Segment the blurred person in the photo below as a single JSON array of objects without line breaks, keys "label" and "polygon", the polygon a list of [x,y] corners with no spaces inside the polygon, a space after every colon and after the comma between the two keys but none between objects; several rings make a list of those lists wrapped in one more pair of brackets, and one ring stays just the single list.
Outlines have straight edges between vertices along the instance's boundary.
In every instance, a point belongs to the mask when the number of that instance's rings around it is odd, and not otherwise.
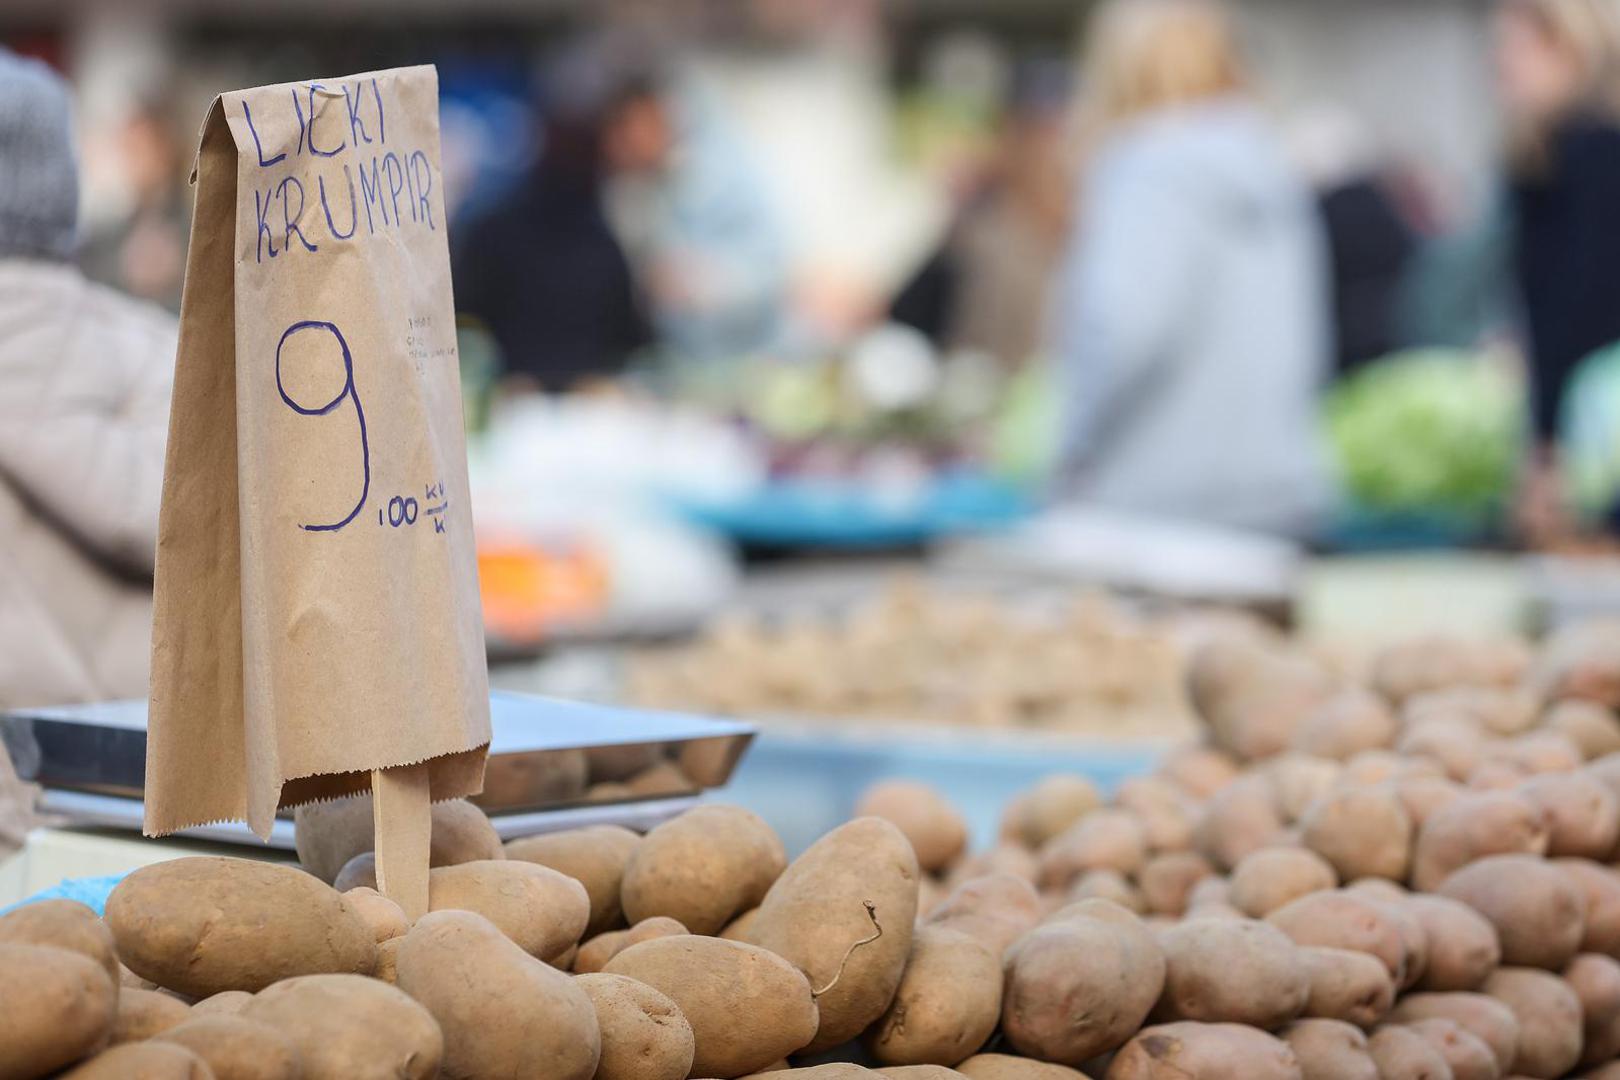
[{"label": "blurred person", "polygon": [[1111,0],[1098,9],[1090,27],[1081,115],[1086,163],[1072,239],[1054,300],[1055,354],[1062,391],[1058,493],[1075,501],[1301,537],[1310,535],[1331,503],[1331,487],[1318,429],[1318,390],[1328,365],[1330,326],[1324,245],[1309,191],[1287,164],[1282,146],[1247,93],[1248,80],[1228,17],[1213,0]]},{"label": "blurred person", "polygon": [[114,143],[117,160],[122,163],[130,200],[126,212],[87,235],[78,260],[90,278],[178,312],[183,281],[189,214],[186,180],[188,165],[185,154],[169,123],[170,109],[158,98],[138,106],[125,121]]},{"label": "blurred person", "polygon": [[1332,294],[1335,372],[1342,376],[1367,363],[1397,351],[1406,344],[1400,332],[1403,292],[1421,238],[1401,203],[1392,176],[1383,167],[1358,119],[1344,110],[1325,108],[1308,113],[1293,132],[1293,151],[1314,189],[1326,236]]},{"label": "blurred person", "polygon": [[1017,81],[987,174],[972,186],[943,243],[904,286],[891,305],[890,319],[920,330],[939,348],[983,351],[1008,367],[1026,364],[1040,352],[1044,311],[1054,269],[1062,253],[1069,213],[1064,141],[1066,82],[1039,68],[1026,70]]},{"label": "blurred person", "polygon": [[1533,543],[1553,543],[1573,528],[1557,447],[1558,422],[1572,375],[1583,360],[1620,339],[1620,110],[1620,21],[1611,0],[1506,0],[1497,13],[1494,57],[1508,140],[1508,199],[1513,239],[1513,271],[1526,325],[1535,448],[1527,465],[1519,509],[1520,523]]},{"label": "blurred person", "polygon": [[508,384],[529,385],[551,392],[565,391],[621,373],[633,352],[651,342],[651,332],[628,259],[609,222],[603,199],[610,169],[609,146],[657,155],[665,137],[647,111],[656,105],[659,90],[653,84],[621,70],[595,49],[577,48],[555,62],[544,87],[542,152],[532,170],[512,191],[452,234],[454,291],[459,315],[481,321],[499,346]]},{"label": "blurred person", "polygon": [[151,586],[176,336],[176,320],[158,308],[89,282],[74,264],[79,179],[71,145],[68,92],[62,80],[43,65],[0,50],[0,707],[145,696],[151,619]]},{"label": "blurred person", "polygon": [[617,123],[607,130],[608,217],[624,245],[645,293],[659,340],[679,360],[729,360],[770,348],[779,338],[787,291],[786,255],[782,236],[748,150],[729,125],[712,93],[692,74],[628,101]]}]

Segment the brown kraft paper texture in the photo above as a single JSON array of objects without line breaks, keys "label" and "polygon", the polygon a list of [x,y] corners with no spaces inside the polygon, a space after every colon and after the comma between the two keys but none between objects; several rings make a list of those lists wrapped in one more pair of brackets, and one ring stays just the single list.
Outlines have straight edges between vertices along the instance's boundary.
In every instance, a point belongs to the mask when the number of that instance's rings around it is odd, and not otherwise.
[{"label": "brown kraft paper texture", "polygon": [[477,793],[490,736],[487,677],[471,518],[440,162],[436,71],[417,67],[232,92],[212,103],[201,136],[158,546],[144,829],[154,835],[219,820],[244,820],[263,838],[281,807],[368,789],[371,770],[427,761],[434,800]]}]

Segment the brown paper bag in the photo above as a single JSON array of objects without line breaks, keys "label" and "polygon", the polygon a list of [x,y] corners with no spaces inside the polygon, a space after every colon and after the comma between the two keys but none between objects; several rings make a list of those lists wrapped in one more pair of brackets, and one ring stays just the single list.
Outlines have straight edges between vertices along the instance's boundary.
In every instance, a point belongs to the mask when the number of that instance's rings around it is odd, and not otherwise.
[{"label": "brown paper bag", "polygon": [[368,789],[372,770],[423,762],[433,800],[477,793],[490,734],[486,668],[471,521],[440,160],[436,71],[417,67],[227,93],[213,102],[202,130],[158,542],[144,829],[152,836],[219,820],[243,820],[266,838],[277,808]]}]

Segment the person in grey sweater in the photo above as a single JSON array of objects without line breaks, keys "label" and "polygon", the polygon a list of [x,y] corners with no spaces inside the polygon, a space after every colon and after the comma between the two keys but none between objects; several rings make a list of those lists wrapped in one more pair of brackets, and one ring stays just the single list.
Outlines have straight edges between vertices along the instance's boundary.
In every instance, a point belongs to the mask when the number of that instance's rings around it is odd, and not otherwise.
[{"label": "person in grey sweater", "polygon": [[1058,492],[1062,498],[1111,508],[1305,538],[1318,526],[1334,498],[1317,419],[1318,390],[1330,367],[1329,285],[1324,241],[1308,188],[1289,168],[1278,140],[1247,95],[1227,18],[1212,0],[1126,0],[1103,5],[1092,28],[1086,111],[1088,152],[1075,228],[1054,299],[1054,346],[1062,395]]},{"label": "person in grey sweater", "polygon": [[151,619],[151,584],[177,325],[172,315],[87,281],[71,261],[76,248],[78,181],[71,139],[69,94],[62,79],[43,65],[0,49],[0,708],[145,696]]}]

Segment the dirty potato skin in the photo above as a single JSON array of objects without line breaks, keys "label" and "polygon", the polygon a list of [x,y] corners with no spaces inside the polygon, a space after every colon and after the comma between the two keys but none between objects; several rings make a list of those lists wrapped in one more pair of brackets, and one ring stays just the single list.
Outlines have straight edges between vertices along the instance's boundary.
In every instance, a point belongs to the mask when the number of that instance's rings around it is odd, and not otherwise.
[{"label": "dirty potato skin", "polygon": [[1044,888],[1065,888],[1089,871],[1111,870],[1127,877],[1135,876],[1148,857],[1146,831],[1139,817],[1130,811],[1113,808],[1103,808],[1092,812],[1042,846],[1038,852],[1039,866],[1039,884]]},{"label": "dirty potato skin", "polygon": [[1416,985],[1417,989],[1432,992],[1475,990],[1501,962],[1501,949],[1495,926],[1465,903],[1445,897],[1415,893],[1403,902],[1404,907],[1419,922],[1427,943],[1427,963]]},{"label": "dirty potato skin", "polygon": [[1519,1036],[1512,1072],[1541,1079],[1560,1077],[1574,1067],[1581,1053],[1583,1037],[1583,1018],[1580,1000],[1573,989],[1559,977],[1549,972],[1528,968],[1505,967],[1492,974],[1483,987],[1485,993],[1507,1005],[1519,1022]]},{"label": "dirty potato skin", "polygon": [[594,1006],[575,980],[528,954],[484,917],[468,911],[443,911],[426,914],[396,945],[395,984],[425,1009],[443,1036],[443,1080],[475,1080],[545,1076],[554,1080],[590,1080],[597,1066],[602,1046]]},{"label": "dirty potato skin", "polygon": [[1406,948],[1397,919],[1386,913],[1377,901],[1351,891],[1339,890],[1308,894],[1272,912],[1266,920],[1299,945],[1349,949],[1373,954],[1384,964],[1398,984],[1405,978]]},{"label": "dirty potato skin", "polygon": [[824,1065],[808,1065],[803,1069],[771,1069],[764,1072],[751,1072],[741,1080],[818,1080],[865,1080],[878,1074],[862,1065],[855,1065],[845,1061],[834,1061]]},{"label": "dirty potato skin", "polygon": [[120,991],[111,1041],[113,1045],[144,1040],[184,1022],[191,1011],[191,1007],[167,993],[125,987]]},{"label": "dirty potato skin", "polygon": [[864,793],[855,809],[856,816],[876,816],[891,821],[911,841],[921,869],[926,873],[935,873],[948,867],[963,851],[967,838],[966,822],[951,804],[929,785],[907,780],[888,780],[874,785]]},{"label": "dirty potato skin", "polygon": [[167,1042],[142,1042],[121,1045],[110,1049],[59,1075],[55,1080],[217,1080],[216,1076],[203,1060],[187,1048]]},{"label": "dirty potato skin", "polygon": [[1372,1058],[1366,1035],[1360,1028],[1344,1022],[1330,1019],[1303,1019],[1289,1025],[1278,1034],[1296,1054],[1305,1077],[1333,1080],[1380,1080],[1377,1067]]},{"label": "dirty potato skin", "polygon": [[1398,896],[1385,896],[1383,889],[1399,889],[1394,884],[1377,879],[1366,879],[1349,890],[1353,895],[1358,894],[1368,899],[1383,916],[1394,924],[1403,948],[1403,972],[1396,989],[1403,992],[1416,984],[1427,970],[1429,946],[1427,934],[1422,923],[1407,905],[1405,893]]},{"label": "dirty potato skin", "polygon": [[1563,969],[1562,976],[1580,1000],[1583,1014],[1583,1048],[1580,1064],[1596,1065],[1615,1057],[1620,1050],[1620,964],[1612,957],[1600,954],[1584,953],[1578,955]]},{"label": "dirty potato skin", "polygon": [[258,991],[278,981],[300,975],[328,973],[371,974],[376,960],[375,936],[363,917],[336,891],[310,875],[290,867],[242,859],[203,856],[178,859],[138,868],[122,880],[108,898],[105,917],[123,963],[141,977],[191,997],[205,997],[226,990]]},{"label": "dirty potato skin", "polygon": [[1150,913],[1179,917],[1186,912],[1192,892],[1199,882],[1214,875],[1214,868],[1204,856],[1192,851],[1172,851],[1153,856],[1143,867],[1138,876],[1138,884],[1143,899]]},{"label": "dirty potato skin", "polygon": [[615,955],[634,944],[660,937],[690,934],[689,930],[676,920],[660,916],[646,919],[627,929],[600,934],[581,944],[574,959],[573,970],[580,974],[600,972]]},{"label": "dirty potato skin", "polygon": [[1002,831],[1029,849],[1037,849],[1092,811],[1102,805],[1102,798],[1095,785],[1086,778],[1071,774],[1055,774],[1042,779],[1023,797],[1007,808]]},{"label": "dirty potato skin", "polygon": [[431,1080],[438,1075],[446,1046],[439,1025],[426,1007],[399,990],[378,980],[354,975],[308,975],[281,981],[262,991],[239,1014],[243,1019],[267,1025],[292,1043],[304,1065],[304,1080]]},{"label": "dirty potato skin", "polygon": [[1230,903],[1251,918],[1261,918],[1303,895],[1337,888],[1339,880],[1334,868],[1321,856],[1307,848],[1264,848],[1252,853],[1238,863],[1230,876],[1228,898]]},{"label": "dirty potato skin", "polygon": [[[369,792],[321,803],[307,804],[294,809],[295,845],[301,866],[330,885],[349,861],[374,849],[374,812]],[[472,861],[503,858],[500,838],[484,813],[464,798],[435,803],[431,810],[430,866],[437,867]]]},{"label": "dirty potato skin", "polygon": [[1549,832],[1547,855],[1551,857],[1578,857],[1602,860],[1609,857],[1620,838],[1620,798],[1605,784],[1591,775],[1579,772],[1545,774],[1532,777],[1519,786],[1518,793],[1539,807],[1545,816]]},{"label": "dirty potato skin", "polygon": [[1285,828],[1270,785],[1263,777],[1249,773],[1220,789],[1204,806],[1194,829],[1194,846],[1221,870],[1230,872],[1246,855],[1277,843]]},{"label": "dirty potato skin", "polygon": [[926,1064],[952,1065],[975,1053],[991,1036],[1002,1013],[1002,964],[999,956],[970,936],[947,927],[923,925],[913,935],[911,954],[892,1003],[866,1034],[866,1045],[878,1062],[887,1065]]},{"label": "dirty potato skin", "polygon": [[835,1062],[821,1065],[801,1068],[790,1068],[750,1074],[741,1080],[817,1080],[860,1080],[878,1075],[863,1067],[850,1063]]},{"label": "dirty potato skin", "polygon": [[1513,966],[1529,966],[1560,970],[1576,953],[1584,935],[1585,897],[1565,873],[1542,859],[1524,855],[1500,855],[1478,860],[1456,871],[1443,882],[1438,893],[1469,906],[1494,925],[1500,942],[1502,963]]},{"label": "dirty potato skin", "polygon": [[641,839],[626,864],[620,889],[624,917],[633,924],[654,916],[673,917],[697,935],[714,935],[736,916],[759,904],[786,865],[785,853],[774,831],[758,815],[737,806],[703,805],[661,824]]},{"label": "dirty potato skin", "polygon": [[1145,1028],[1115,1056],[1106,1075],[1107,1080],[1178,1080],[1190,1076],[1201,1080],[1302,1080],[1303,1075],[1297,1054],[1285,1042],[1255,1028],[1238,1024],[1178,1022]]},{"label": "dirty potato skin", "polygon": [[1364,689],[1349,689],[1338,692],[1305,717],[1294,733],[1293,748],[1304,753],[1336,760],[1346,760],[1365,750],[1386,749],[1393,745],[1399,733],[1399,723],[1393,711],[1381,697]]},{"label": "dirty potato skin", "polygon": [[1020,939],[1006,954],[1002,1030],[1010,1046],[1029,1057],[1075,1066],[1120,1046],[1138,1030],[1165,989],[1166,956],[1151,933],[1134,915],[1106,901],[1087,901],[1063,912]]},{"label": "dirty potato skin", "polygon": [[1389,1015],[1389,1022],[1403,1024],[1434,1018],[1447,1019],[1472,1032],[1490,1048],[1501,1072],[1507,1074],[1516,1056],[1519,1034],[1519,1021],[1511,1009],[1501,1001],[1483,994],[1468,992],[1410,994],[1400,1000]]},{"label": "dirty potato skin", "polygon": [[1310,991],[1304,1013],[1306,1017],[1347,1022],[1363,1029],[1370,1029],[1388,1012],[1394,1000],[1396,991],[1393,979],[1385,965],[1375,957],[1363,952],[1336,948],[1310,946],[1299,949],[1309,975]]},{"label": "dirty potato skin", "polygon": [[1369,1038],[1369,1049],[1378,1068],[1381,1080],[1451,1080],[1451,1071],[1443,1055],[1419,1033],[1403,1026],[1384,1026],[1375,1031]]},{"label": "dirty potato skin", "polygon": [[609,961],[605,972],[638,980],[670,997],[690,1025],[694,1036],[693,1076],[726,1078],[746,1075],[800,1050],[815,1037],[818,1017],[809,982],[798,968],[770,951],[743,943],[692,935],[657,938],[628,948]]},{"label": "dirty potato skin", "polygon": [[73,900],[52,899],[28,903],[0,917],[0,942],[53,946],[81,953],[101,965],[115,984],[121,983],[121,970],[112,933],[98,915],[88,906]]},{"label": "dirty potato skin", "polygon": [[601,1037],[602,1052],[593,1080],[683,1080],[691,1070],[695,1047],[692,1028],[673,1001],[652,987],[629,977],[599,973],[579,976],[575,983],[588,995],[595,1010]]},{"label": "dirty potato skin", "polygon": [[1609,866],[1582,859],[1563,858],[1552,861],[1580,890],[1585,900],[1586,914],[1581,950],[1620,956],[1620,872]]},{"label": "dirty potato skin", "polygon": [[76,951],[44,945],[0,942],[0,1045],[6,1052],[0,1059],[0,1080],[30,1080],[47,1075],[104,1047],[113,1031],[120,988],[99,961]]},{"label": "dirty potato skin", "polygon": [[626,867],[642,837],[628,829],[614,825],[598,825],[515,839],[505,845],[506,857],[547,866],[581,882],[589,898],[590,914],[585,933],[592,936],[622,925],[621,887]]},{"label": "dirty potato skin", "polygon": [[1400,881],[1405,879],[1412,859],[1412,822],[1401,799],[1391,787],[1369,787],[1346,788],[1329,794],[1313,805],[1302,820],[1302,842],[1330,863],[1342,881],[1365,877],[1377,877]]},{"label": "dirty potato skin", "polygon": [[1433,813],[1418,832],[1414,848],[1411,878],[1414,889],[1433,893],[1452,872],[1476,860],[1492,855],[1518,853],[1544,855],[1551,837],[1544,811],[1527,799],[1512,792],[1486,791],[1460,796]]},{"label": "dirty potato skin", "polygon": [[1219,749],[1201,745],[1192,745],[1173,750],[1162,760],[1159,772],[1168,781],[1197,799],[1207,799],[1236,778],[1240,769],[1234,758]]},{"label": "dirty potato skin", "polygon": [[1034,1061],[1030,1059],[999,1054],[979,1054],[956,1066],[956,1071],[970,1080],[1086,1080],[1085,1075],[1078,1071],[1061,1065]]},{"label": "dirty potato skin", "polygon": [[452,866],[467,862],[498,860],[504,857],[501,838],[484,811],[466,799],[452,799],[435,803],[431,808],[430,867]]},{"label": "dirty potato skin", "polygon": [[1441,1054],[1451,1071],[1453,1080],[1499,1080],[1500,1067],[1490,1047],[1476,1035],[1452,1020],[1443,1018],[1430,1018],[1407,1023],[1407,1028],[1417,1033]]},{"label": "dirty potato skin", "polygon": [[192,1016],[213,1015],[238,1015],[248,1001],[252,1000],[253,995],[243,991],[224,991],[198,1001],[192,1007]]},{"label": "dirty potato skin", "polygon": [[302,1059],[291,1041],[267,1025],[236,1016],[204,1015],[192,1017],[157,1036],[158,1041],[180,1045],[192,1051],[208,1065],[217,1080],[302,1080],[305,1074]]},{"label": "dirty potato skin", "polygon": [[1162,1019],[1247,1024],[1266,1029],[1277,1027],[1299,1016],[1308,1001],[1310,986],[1308,970],[1298,948],[1282,932],[1267,923],[1237,919],[1199,920],[1173,926],[1158,936],[1167,964],[1163,993],[1153,1015]]},{"label": "dirty potato skin", "polygon": [[1029,881],[1014,874],[999,871],[965,881],[927,915],[926,924],[962,931],[979,941],[998,956],[1017,939],[1038,923],[1042,915],[1041,898]]},{"label": "dirty potato skin", "polygon": [[919,872],[914,852],[902,833],[886,820],[858,817],[824,836],[795,860],[770,888],[749,931],[748,941],[787,959],[804,972],[816,990],[821,1026],[805,1052],[825,1051],[860,1034],[887,1009],[899,985],[910,949],[917,908]]},{"label": "dirty potato skin", "polygon": [[585,889],[578,881],[546,866],[520,860],[473,861],[429,871],[429,911],[456,910],[472,911],[484,916],[530,955],[552,963],[579,942],[590,917],[590,902]]},{"label": "dirty potato skin", "polygon": [[356,887],[343,893],[344,897],[372,929],[374,939],[379,945],[383,942],[401,936],[409,930],[409,922],[402,909],[396,903],[369,887]]}]

